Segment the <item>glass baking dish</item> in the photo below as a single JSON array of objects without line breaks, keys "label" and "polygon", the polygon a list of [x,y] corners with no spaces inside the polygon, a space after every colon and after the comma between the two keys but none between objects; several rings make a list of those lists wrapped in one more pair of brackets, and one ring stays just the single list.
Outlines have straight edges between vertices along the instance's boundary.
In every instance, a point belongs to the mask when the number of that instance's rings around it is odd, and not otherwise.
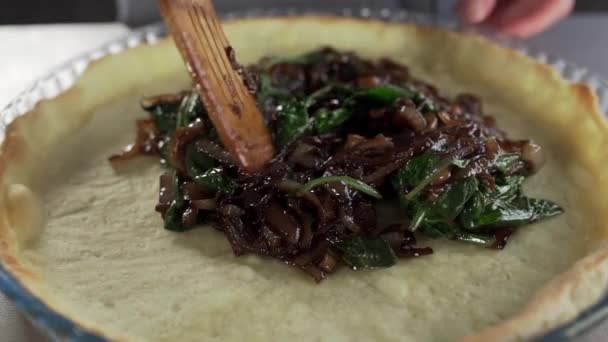
[{"label": "glass baking dish", "polygon": [[[36,81],[0,111],[0,142],[4,139],[5,127],[16,118],[32,109],[39,101],[55,97],[72,86],[86,68],[89,63],[108,55],[116,54],[139,45],[154,44],[167,35],[165,27],[160,23],[137,30],[122,38],[73,59]],[[45,305],[30,293],[0,264],[0,288],[33,323],[55,340],[84,341],[104,341],[98,336],[85,330]],[[250,10],[225,14],[224,19],[265,16],[289,16],[307,14],[348,16],[365,19],[378,19],[396,22],[406,22],[429,26],[436,26],[456,31],[462,31],[455,22],[409,11],[384,8],[343,8],[326,10],[322,12],[299,9],[284,8],[280,9]],[[572,82],[580,82],[588,84],[597,95],[602,113],[608,115],[608,82],[584,68],[542,51],[529,47],[517,40],[500,37],[488,31],[477,30],[473,33],[480,34],[502,45],[516,49],[555,69],[566,79]],[[594,332],[594,328],[604,321],[608,321],[608,296],[583,312],[574,320],[537,338],[539,342],[571,340]]]}]

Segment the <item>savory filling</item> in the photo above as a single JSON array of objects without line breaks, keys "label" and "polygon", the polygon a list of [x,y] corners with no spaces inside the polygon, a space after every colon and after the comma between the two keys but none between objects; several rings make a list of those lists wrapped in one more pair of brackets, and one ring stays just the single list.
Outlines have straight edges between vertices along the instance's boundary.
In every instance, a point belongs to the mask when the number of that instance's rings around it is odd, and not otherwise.
[{"label": "savory filling", "polygon": [[[272,132],[277,154],[266,168],[254,175],[241,171],[223,148],[195,90],[145,99],[142,105],[151,118],[137,121],[137,141],[120,155],[110,158],[115,163],[143,154],[159,156],[167,171],[160,177],[160,196],[156,210],[163,216],[165,229],[182,232],[207,222],[225,234],[236,255],[251,253],[273,257],[299,268],[319,282],[342,262],[355,269],[387,267],[394,265],[400,258],[419,257],[433,252],[431,248],[417,246],[416,237],[444,238],[496,249],[504,248],[508,238],[518,227],[562,213],[562,209],[552,201],[529,198],[522,193],[522,182],[542,165],[543,157],[539,146],[528,140],[510,140],[495,124],[493,118],[484,114],[480,100],[473,95],[463,94],[451,100],[441,96],[434,87],[410,76],[407,68],[388,59],[373,61],[327,48],[292,59],[266,58],[248,68],[239,70],[249,90],[254,94]],[[377,211],[390,203],[398,204],[400,214],[389,222]]]}]

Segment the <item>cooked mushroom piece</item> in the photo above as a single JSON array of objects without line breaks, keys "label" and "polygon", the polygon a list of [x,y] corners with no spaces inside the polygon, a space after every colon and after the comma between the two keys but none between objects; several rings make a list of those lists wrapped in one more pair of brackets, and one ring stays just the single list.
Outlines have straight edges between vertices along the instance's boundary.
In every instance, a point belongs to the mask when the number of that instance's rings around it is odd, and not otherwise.
[{"label": "cooked mushroom piece", "polygon": [[541,147],[532,141],[529,141],[523,145],[522,150],[522,160],[525,162],[528,169],[531,173],[535,173],[542,167],[545,162],[544,154]]},{"label": "cooked mushroom piece", "polygon": [[427,122],[425,118],[417,109],[415,105],[411,100],[400,100],[395,104],[396,108],[394,119],[395,124],[407,126],[417,132],[420,132],[426,128]]}]

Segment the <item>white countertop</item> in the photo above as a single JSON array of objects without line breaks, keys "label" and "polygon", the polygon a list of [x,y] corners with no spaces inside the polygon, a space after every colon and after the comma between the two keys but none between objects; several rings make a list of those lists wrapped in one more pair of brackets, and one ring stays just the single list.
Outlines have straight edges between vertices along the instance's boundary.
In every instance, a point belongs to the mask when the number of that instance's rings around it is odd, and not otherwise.
[{"label": "white countertop", "polygon": [[[4,106],[30,83],[50,70],[70,58],[127,33],[129,29],[119,24],[88,24],[86,25],[74,25],[16,26],[0,26],[0,40],[2,47],[0,58],[0,109]],[[608,15],[571,17],[546,33],[531,40],[530,44],[561,56],[580,65],[584,65],[608,78],[608,19]],[[13,342],[28,342],[45,340],[18,313],[0,293],[0,341]],[[596,331],[585,339],[586,342],[604,341],[608,340],[608,327]]]}]

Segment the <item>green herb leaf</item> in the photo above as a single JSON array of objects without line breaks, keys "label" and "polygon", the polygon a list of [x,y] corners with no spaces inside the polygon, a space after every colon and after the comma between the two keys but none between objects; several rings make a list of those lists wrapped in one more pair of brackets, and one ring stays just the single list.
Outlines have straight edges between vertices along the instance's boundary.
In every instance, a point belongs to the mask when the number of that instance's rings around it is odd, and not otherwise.
[{"label": "green herb leaf", "polygon": [[[275,138],[276,142],[278,146],[284,146],[297,139],[307,134],[315,132],[319,134],[327,133],[339,127],[351,118],[353,114],[351,107],[354,104],[352,100],[353,88],[342,85],[330,85],[320,89],[302,100],[299,100],[293,97],[287,97],[282,99],[278,99],[280,111],[279,109]],[[310,108],[324,98],[331,95],[331,96],[342,100],[343,106],[336,109],[320,108],[312,117],[309,113]]]},{"label": "green herb leaf", "polygon": [[464,209],[465,205],[469,200],[477,191],[479,183],[475,177],[470,177],[451,185],[439,198],[436,202],[434,202],[431,208],[430,215],[427,215],[427,220],[432,219],[443,221],[445,222],[454,220],[460,213]]},{"label": "green herb leaf", "polygon": [[476,177],[470,177],[452,185],[435,201],[418,201],[410,205],[415,212],[414,219],[411,224],[410,230],[420,229],[425,234],[432,237],[447,237],[451,238],[457,234],[459,227],[453,222],[456,218],[463,210],[466,204],[477,191],[479,185]]},{"label": "green herb leaf", "polygon": [[439,170],[443,167],[451,164],[451,161],[447,159],[441,159],[437,154],[427,153],[415,157],[408,161],[404,168],[400,170],[399,174],[402,179],[404,184],[408,187],[416,187],[421,183],[427,181]]},{"label": "green herb leaf", "polygon": [[412,99],[416,97],[416,93],[408,89],[400,87],[393,85],[383,85],[379,86],[375,86],[358,92],[356,96],[360,97],[379,102],[379,103],[386,104],[392,103],[396,100],[400,98],[407,99]]},{"label": "green herb leaf", "polygon": [[164,142],[160,152],[162,158],[167,160],[167,150],[171,135],[177,128],[186,126],[192,122],[200,115],[204,115],[204,109],[199,96],[194,90],[182,98],[181,102],[171,103],[156,104],[143,108],[148,111],[154,121],[156,126],[160,133],[164,138]]},{"label": "green herb leaf", "polygon": [[354,88],[350,86],[342,84],[330,84],[319,89],[305,98],[305,106],[309,108],[319,101],[323,99],[329,97],[341,99],[344,103],[348,103],[355,93]]},{"label": "green herb leaf", "polygon": [[164,219],[164,228],[171,231],[182,232],[187,230],[191,228],[184,226],[182,220],[182,216],[186,208],[186,204],[184,200],[180,185],[179,177],[175,170],[170,171],[173,183],[173,200],[170,205],[165,214]]},{"label": "green herb leaf", "polygon": [[176,128],[180,128],[188,126],[191,123],[204,111],[202,103],[200,97],[196,91],[192,91],[187,95],[183,98],[178,110],[177,114],[176,123]]},{"label": "green herb leaf", "polygon": [[185,162],[188,175],[200,186],[206,191],[211,192],[221,192],[227,195],[233,194],[236,189],[236,183],[224,174],[223,168],[219,167],[215,167],[215,161],[211,158],[197,151],[193,143],[190,143],[186,149]]},{"label": "green herb leaf", "polygon": [[492,164],[496,169],[502,173],[506,173],[514,167],[521,159],[520,155],[517,153],[507,153],[496,156]]},{"label": "green herb leaf", "polygon": [[258,103],[263,103],[267,98],[272,97],[284,97],[289,96],[289,92],[284,89],[273,87],[271,79],[268,74],[261,73],[259,76],[260,79],[259,84],[259,88],[257,94]]},{"label": "green herb leaf", "polygon": [[318,111],[314,118],[313,125],[315,130],[317,134],[322,134],[330,132],[335,129],[339,127],[347,121],[352,117],[353,113],[349,108],[342,107],[334,110],[322,109]]},{"label": "green herb leaf", "polygon": [[414,101],[419,104],[421,112],[436,112],[439,110],[439,106],[429,98],[421,92],[417,92],[414,98]]},{"label": "green herb leaf", "polygon": [[464,229],[471,231],[476,231],[488,227],[515,227],[520,226],[558,215],[563,213],[563,209],[553,202],[548,200],[528,198],[521,193],[522,176],[513,176],[503,180],[498,184],[493,192],[485,186],[481,191],[477,192],[465,208],[459,218],[459,222]]},{"label": "green herb leaf", "polygon": [[386,240],[380,238],[372,239],[361,237],[354,237],[354,238],[335,243],[335,245],[343,254],[342,256],[343,260],[355,270],[364,269],[383,268],[395,265],[397,261],[397,257],[390,245]]},{"label": "green herb leaf", "polygon": [[383,104],[389,104],[394,102],[398,99],[412,99],[420,108],[421,112],[435,112],[439,110],[439,106],[429,98],[421,92],[411,89],[401,87],[389,84],[387,85],[382,85],[368,88],[357,93],[357,97],[365,98]]},{"label": "green herb leaf", "polygon": [[212,168],[215,166],[215,162],[212,158],[205,154],[198,152],[194,142],[187,145],[185,152],[185,162],[186,168],[189,174],[196,174],[200,173],[200,170],[207,170]]},{"label": "green herb leaf", "polygon": [[306,107],[303,102],[294,98],[290,98],[282,101],[280,104],[280,110],[278,114],[278,118],[275,137],[276,143],[280,148],[287,145],[294,140],[306,134],[310,129],[312,122],[309,118]]},{"label": "green herb leaf", "polygon": [[322,134],[327,133],[339,127],[350,119],[353,114],[352,108],[354,104],[354,89],[349,86],[338,84],[332,84],[318,90],[305,99],[305,106],[307,111],[318,102],[329,97],[339,99],[343,105],[336,109],[322,108],[318,109],[311,118],[313,124],[314,130],[317,134]]},{"label": "green herb leaf", "polygon": [[357,179],[351,177],[345,176],[329,176],[327,177],[322,177],[314,179],[303,185],[299,192],[304,193],[308,192],[317,187],[324,184],[337,182],[341,182],[352,188],[368,195],[381,200],[382,196],[377,190],[365,183]]},{"label": "green herb leaf", "polygon": [[[413,158],[392,177],[391,182],[398,193],[402,202],[410,201],[416,196],[442,172],[448,167],[452,165],[462,168],[468,164],[468,161],[456,159],[442,159],[437,154],[431,153],[426,153]],[[408,193],[407,188],[412,188]]]},{"label": "green herb leaf", "polygon": [[177,112],[180,104],[158,104],[144,109],[150,113],[154,121],[157,128],[162,135],[169,135],[175,130],[177,118]]},{"label": "green herb leaf", "polygon": [[224,175],[224,171],[222,167],[216,167],[205,171],[191,176],[196,183],[203,188],[208,191],[218,192],[222,192],[229,196],[233,194],[236,189],[236,184],[233,180],[229,178]]}]

